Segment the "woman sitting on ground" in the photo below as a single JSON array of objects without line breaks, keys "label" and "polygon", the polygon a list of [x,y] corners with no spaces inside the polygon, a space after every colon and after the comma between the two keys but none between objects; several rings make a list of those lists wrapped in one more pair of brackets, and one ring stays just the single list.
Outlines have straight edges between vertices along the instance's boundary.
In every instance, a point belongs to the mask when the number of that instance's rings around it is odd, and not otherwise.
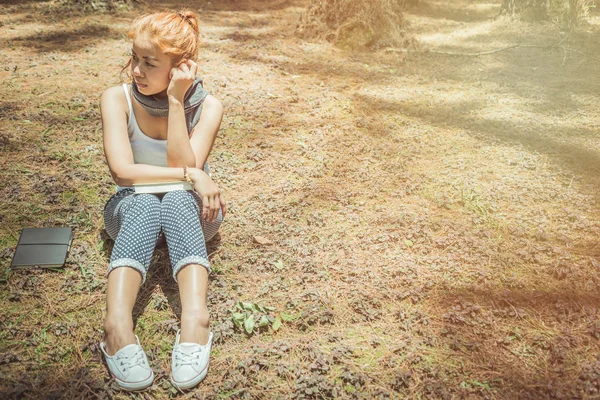
[{"label": "woman sitting on ground", "polygon": [[[123,70],[131,73],[132,83],[106,89],[101,98],[101,109],[105,155],[113,178],[117,185],[117,193],[108,200],[104,212],[105,229],[115,241],[108,268],[107,305],[104,342],[100,345],[110,371],[122,389],[139,390],[152,385],[154,375],[133,328],[132,313],[140,285],[144,282],[159,234],[166,238],[174,279],[178,282],[181,302],[181,330],[177,333],[172,355],[171,380],[176,387],[185,389],[196,386],[207,374],[212,337],[209,328],[209,315],[206,301],[209,266],[206,244],[216,233],[225,214],[225,203],[217,185],[212,180],[206,163],[222,119],[222,104],[203,89],[201,80],[196,78],[199,41],[198,19],[193,12],[159,13],[142,16],[135,20],[128,35],[132,42],[131,58]],[[137,183],[167,182],[186,179],[193,185],[194,191],[177,190],[162,194],[136,194],[132,186]]]}]

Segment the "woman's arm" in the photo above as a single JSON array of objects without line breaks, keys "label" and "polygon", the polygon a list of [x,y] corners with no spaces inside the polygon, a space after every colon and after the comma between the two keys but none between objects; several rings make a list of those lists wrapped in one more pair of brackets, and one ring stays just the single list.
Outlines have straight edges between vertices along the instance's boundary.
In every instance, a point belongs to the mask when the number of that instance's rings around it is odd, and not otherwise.
[{"label": "woman's arm", "polygon": [[202,111],[198,122],[189,136],[188,134],[183,104],[186,91],[194,81],[197,70],[197,63],[188,60],[177,67],[172,68],[171,73],[172,78],[167,90],[169,106],[167,150],[167,161],[169,166],[181,167],[185,166],[203,168],[214,143],[223,115],[223,108],[219,100],[210,95],[204,99]]},{"label": "woman's arm", "polygon": [[167,142],[167,165],[171,167],[195,166],[195,156],[190,142],[185,115],[183,103],[183,99],[179,99],[169,96],[168,102],[169,106]]},{"label": "woman's arm", "polygon": [[223,107],[220,101],[212,95],[208,95],[204,100],[203,109],[199,121],[194,128],[191,134],[189,141],[195,155],[195,167],[202,169],[206,161],[216,139],[223,115]]},{"label": "woman's arm", "polygon": [[120,186],[131,186],[135,183],[163,182],[183,179],[183,169],[153,166],[142,164],[135,164],[127,130],[127,113],[128,105],[122,87],[118,86],[106,90],[102,95],[100,103],[102,120],[104,152],[112,176],[116,184]]},{"label": "woman's arm", "polygon": [[170,75],[170,81],[167,92],[169,112],[168,117],[167,140],[167,166],[172,167],[195,166],[195,159],[194,152],[190,143],[184,109],[184,100],[186,92],[193,83],[197,70],[197,64],[191,60],[186,60],[176,67],[171,68]]},{"label": "woman's arm", "polygon": [[199,121],[193,129],[190,136],[188,135],[183,106],[176,100],[169,99],[169,111],[167,151],[167,161],[169,166],[183,167],[185,165],[202,169],[207,159],[216,138],[223,114],[223,108],[220,101],[213,96],[209,95],[204,100],[203,107]]},{"label": "woman's arm", "polygon": [[216,138],[223,114],[223,108],[220,101],[214,97],[209,95],[204,101],[203,109],[198,123],[194,128],[189,141],[195,155],[195,162],[196,168],[191,169],[189,175],[193,182],[195,190],[201,197],[203,201],[203,207],[202,214],[204,219],[208,221],[215,221],[220,208],[224,218],[226,214],[226,203],[221,193],[219,188],[203,170],[204,163],[207,159]]}]

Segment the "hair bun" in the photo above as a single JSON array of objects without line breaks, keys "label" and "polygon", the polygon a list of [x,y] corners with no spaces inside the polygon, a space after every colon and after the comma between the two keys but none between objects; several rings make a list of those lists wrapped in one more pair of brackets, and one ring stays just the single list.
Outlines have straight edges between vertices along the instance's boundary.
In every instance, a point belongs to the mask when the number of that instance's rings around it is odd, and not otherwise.
[{"label": "hair bun", "polygon": [[196,15],[193,11],[187,10],[181,10],[181,11],[177,13],[182,18],[187,21],[194,30],[199,33],[199,26],[198,19]]}]

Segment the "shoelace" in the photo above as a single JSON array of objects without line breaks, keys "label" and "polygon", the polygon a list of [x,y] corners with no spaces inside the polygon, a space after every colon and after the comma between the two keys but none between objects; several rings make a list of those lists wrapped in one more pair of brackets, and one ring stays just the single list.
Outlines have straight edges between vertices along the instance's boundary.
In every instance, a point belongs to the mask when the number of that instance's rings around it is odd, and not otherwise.
[{"label": "shoelace", "polygon": [[140,348],[134,353],[130,356],[120,355],[117,359],[118,363],[119,361],[120,366],[124,367],[127,369],[133,368],[137,365],[144,364],[144,351]]},{"label": "shoelace", "polygon": [[179,349],[174,350],[175,367],[177,367],[185,365],[189,365],[198,364],[200,361],[202,350],[201,348],[197,348],[199,349],[187,353]]}]

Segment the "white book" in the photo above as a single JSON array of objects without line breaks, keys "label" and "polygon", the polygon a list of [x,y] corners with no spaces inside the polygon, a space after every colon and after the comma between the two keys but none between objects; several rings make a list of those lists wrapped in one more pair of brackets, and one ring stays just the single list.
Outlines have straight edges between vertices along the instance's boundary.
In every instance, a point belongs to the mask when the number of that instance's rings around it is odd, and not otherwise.
[{"label": "white book", "polygon": [[172,182],[146,183],[144,184],[133,184],[135,193],[164,193],[177,190],[185,190],[190,191],[194,189],[191,183],[186,181],[174,181]]}]

